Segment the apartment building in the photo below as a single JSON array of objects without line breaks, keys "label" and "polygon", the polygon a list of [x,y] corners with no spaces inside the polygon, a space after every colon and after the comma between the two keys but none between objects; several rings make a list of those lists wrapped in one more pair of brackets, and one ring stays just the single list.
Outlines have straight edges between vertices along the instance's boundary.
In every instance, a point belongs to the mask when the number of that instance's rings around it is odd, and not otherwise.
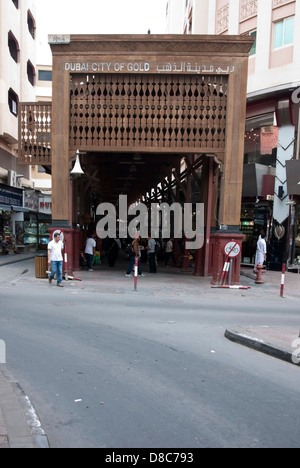
[{"label": "apartment building", "polygon": [[18,164],[18,146],[19,130],[18,121],[21,102],[34,102],[36,98],[36,0],[0,0],[0,7],[0,244],[0,253],[12,253],[24,246],[39,245],[37,214],[39,207],[39,194],[35,189],[32,179],[31,166],[22,166]]},{"label": "apartment building", "polygon": [[169,0],[167,10],[168,33],[234,35],[251,35],[254,41],[249,60],[248,94],[247,115],[245,137],[244,182],[241,227],[245,235],[242,262],[253,264],[257,238],[261,231],[266,231],[269,243],[269,252],[268,261],[271,268],[280,269],[282,263],[288,258],[291,267],[300,268],[300,207],[299,203],[300,189],[299,131],[300,61],[300,0]]}]

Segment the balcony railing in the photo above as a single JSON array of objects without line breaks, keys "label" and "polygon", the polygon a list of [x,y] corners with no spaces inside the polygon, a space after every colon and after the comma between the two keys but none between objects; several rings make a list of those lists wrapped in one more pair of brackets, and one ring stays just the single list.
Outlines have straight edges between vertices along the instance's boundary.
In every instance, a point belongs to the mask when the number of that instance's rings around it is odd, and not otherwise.
[{"label": "balcony railing", "polygon": [[37,102],[33,103],[20,103],[19,114],[19,163],[25,165],[51,165],[51,132],[52,110],[52,103],[46,102]]}]

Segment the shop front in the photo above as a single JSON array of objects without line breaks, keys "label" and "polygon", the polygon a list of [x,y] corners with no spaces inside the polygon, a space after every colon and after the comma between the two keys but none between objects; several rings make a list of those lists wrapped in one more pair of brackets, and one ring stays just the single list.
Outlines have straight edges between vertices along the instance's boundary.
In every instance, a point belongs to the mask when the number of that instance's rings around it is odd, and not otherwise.
[{"label": "shop front", "polygon": [[256,249],[259,236],[263,233],[269,237],[269,234],[272,216],[272,203],[265,202],[255,203],[248,202],[242,204],[241,229],[245,237],[242,246],[242,264],[248,266],[254,266],[255,262]]},{"label": "shop front", "polygon": [[39,191],[29,189],[25,189],[25,209],[27,210],[22,217],[15,222],[15,227],[16,241],[18,248],[24,248],[28,250],[37,249],[42,250],[46,249],[49,239],[48,229],[51,222],[51,197],[43,197]]},{"label": "shop front", "polygon": [[[246,235],[243,244],[242,263],[250,265],[254,264],[257,241],[262,231],[266,234],[267,248],[267,266],[269,270],[281,271],[283,263],[287,262],[287,253],[289,249],[290,221],[293,209],[289,212],[289,196],[297,193],[287,189],[287,181],[286,166],[295,155],[295,130],[297,122],[294,116],[294,108],[291,98],[291,88],[284,90],[271,90],[263,96],[252,96],[248,98],[245,141],[243,192],[241,224],[241,231]],[[299,185],[300,177],[298,177],[296,185],[300,195]]]},{"label": "shop front", "polygon": [[287,180],[288,192],[290,196],[289,207],[290,205],[290,238],[289,242],[290,246],[289,259],[289,267],[291,270],[300,271],[300,160],[296,159],[287,162]]},{"label": "shop front", "polygon": [[294,247],[292,259],[291,264],[293,266],[297,266],[298,269],[300,269],[300,202],[296,207],[295,228],[295,232]]},{"label": "shop front", "polygon": [[4,254],[4,255],[17,253],[19,252],[17,239],[16,238],[16,227],[19,221],[24,219],[24,215],[28,210],[23,205],[23,190],[13,187],[8,186],[4,184],[0,184],[0,254]]}]

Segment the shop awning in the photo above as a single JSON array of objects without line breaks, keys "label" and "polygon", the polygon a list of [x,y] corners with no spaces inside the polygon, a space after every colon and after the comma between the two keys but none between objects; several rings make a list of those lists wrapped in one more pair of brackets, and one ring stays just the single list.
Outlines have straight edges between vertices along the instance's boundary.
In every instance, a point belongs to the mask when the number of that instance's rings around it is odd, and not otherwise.
[{"label": "shop awning", "polygon": [[29,209],[22,207],[11,205],[6,205],[0,204],[0,210],[5,211],[12,212],[10,211],[19,212],[29,212]]}]

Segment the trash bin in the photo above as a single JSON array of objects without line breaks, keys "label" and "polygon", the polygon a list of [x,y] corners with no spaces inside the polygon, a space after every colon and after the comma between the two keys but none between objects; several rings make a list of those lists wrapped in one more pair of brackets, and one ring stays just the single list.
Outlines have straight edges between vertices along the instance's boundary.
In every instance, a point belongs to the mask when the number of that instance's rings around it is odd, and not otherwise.
[{"label": "trash bin", "polygon": [[48,276],[46,272],[48,267],[48,259],[47,255],[41,255],[35,257],[35,274],[36,278],[44,278],[44,279],[48,278]]}]

